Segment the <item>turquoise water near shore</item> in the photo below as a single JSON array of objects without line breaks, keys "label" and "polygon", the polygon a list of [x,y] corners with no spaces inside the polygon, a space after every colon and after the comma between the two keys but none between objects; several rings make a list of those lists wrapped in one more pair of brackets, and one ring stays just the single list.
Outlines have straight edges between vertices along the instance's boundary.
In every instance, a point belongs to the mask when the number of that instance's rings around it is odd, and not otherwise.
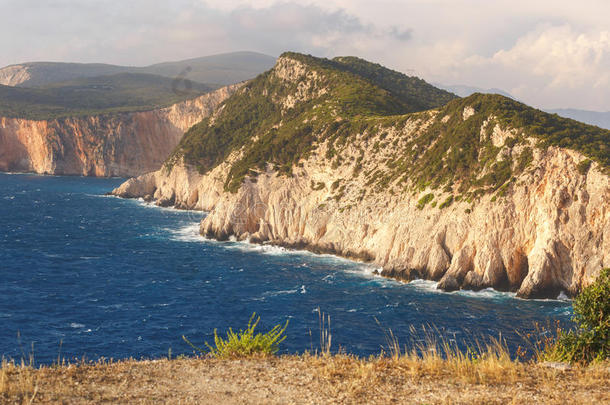
[{"label": "turquoise water near shore", "polygon": [[363,356],[378,354],[385,343],[384,330],[389,327],[401,342],[407,343],[411,326],[434,325],[444,336],[462,342],[501,336],[513,350],[524,343],[520,335],[534,331],[536,322],[544,324],[554,321],[569,327],[572,313],[570,301],[552,300],[520,300],[512,294],[493,291],[444,293],[436,290],[434,282],[418,281],[406,284],[373,275],[374,267],[334,257],[237,242],[219,242],[206,240],[198,235],[198,224],[205,213],[159,208],[138,200],[126,200],[104,196],[106,192],[119,185],[124,179],[114,179],[0,174],[0,352],[0,356],[18,359],[33,353],[37,364],[50,364],[58,358],[79,359],[155,357],[193,353],[180,337],[184,335],[197,344],[212,340],[213,329],[243,328],[254,310],[261,315],[261,331],[290,318],[286,341],[281,345],[284,353],[298,353],[319,348],[318,308],[331,316],[333,348]]}]

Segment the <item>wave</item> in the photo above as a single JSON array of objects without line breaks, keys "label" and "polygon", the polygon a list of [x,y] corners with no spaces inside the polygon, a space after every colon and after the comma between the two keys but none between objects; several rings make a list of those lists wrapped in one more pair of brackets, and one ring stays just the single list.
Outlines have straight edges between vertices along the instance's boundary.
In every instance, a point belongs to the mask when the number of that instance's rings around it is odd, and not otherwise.
[{"label": "wave", "polygon": [[180,228],[172,230],[173,229],[166,229],[172,234],[171,238],[172,240],[186,242],[201,242],[206,240],[199,233],[199,223],[198,222],[189,224]]},{"label": "wave", "polygon": [[277,296],[282,295],[294,294],[298,292],[298,289],[293,289],[292,290],[288,290],[268,291],[264,293],[263,292],[263,297],[273,297]]}]

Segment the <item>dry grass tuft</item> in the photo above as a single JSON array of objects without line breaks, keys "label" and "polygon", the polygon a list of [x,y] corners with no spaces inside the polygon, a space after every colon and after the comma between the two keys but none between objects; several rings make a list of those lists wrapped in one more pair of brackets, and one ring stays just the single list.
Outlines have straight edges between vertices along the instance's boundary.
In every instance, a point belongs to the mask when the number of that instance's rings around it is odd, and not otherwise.
[{"label": "dry grass tuft", "polygon": [[38,390],[37,381],[37,374],[35,369],[29,365],[22,361],[19,365],[12,361],[8,361],[3,358],[0,367],[0,400],[4,398],[11,398],[14,403],[32,403],[36,396]]}]

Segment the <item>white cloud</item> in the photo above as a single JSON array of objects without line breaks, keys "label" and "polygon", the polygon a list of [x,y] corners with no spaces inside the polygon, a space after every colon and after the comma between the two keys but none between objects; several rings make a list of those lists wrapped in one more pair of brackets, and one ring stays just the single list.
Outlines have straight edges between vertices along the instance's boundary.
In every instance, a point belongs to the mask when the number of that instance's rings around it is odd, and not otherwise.
[{"label": "white cloud", "polygon": [[35,60],[58,60],[139,65],[239,50],[251,50],[276,55],[288,49],[323,56],[356,55],[434,82],[502,88],[537,106],[550,107],[556,106],[610,110],[610,71],[608,43],[610,0],[581,0],[574,2],[543,0],[377,0],[247,0],[133,0],[122,2],[110,0],[0,0],[3,16],[8,16],[0,26],[0,65]]},{"label": "white cloud", "polygon": [[544,25],[518,39],[511,48],[498,50],[492,57],[473,56],[466,58],[454,66],[464,80],[475,81],[480,85],[490,87],[501,87],[527,102],[545,107],[605,108],[610,110],[610,32],[605,30],[591,30],[580,33],[568,24],[560,26]]}]

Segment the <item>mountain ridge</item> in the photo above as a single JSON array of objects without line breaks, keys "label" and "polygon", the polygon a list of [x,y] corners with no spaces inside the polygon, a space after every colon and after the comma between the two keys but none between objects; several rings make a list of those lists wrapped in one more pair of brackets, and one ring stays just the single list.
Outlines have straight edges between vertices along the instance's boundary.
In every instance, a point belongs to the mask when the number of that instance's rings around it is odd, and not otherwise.
[{"label": "mountain ridge", "polygon": [[213,84],[219,86],[232,84],[252,78],[261,72],[268,69],[273,65],[275,58],[267,55],[254,52],[241,51],[207,56],[179,61],[159,63],[143,67],[131,66],[123,66],[100,63],[31,62],[10,65],[0,69],[0,84],[4,85],[26,87],[36,87],[81,78],[111,75],[121,73],[146,73],[172,78],[183,78],[196,82]]},{"label": "mountain ridge", "polygon": [[[594,111],[571,108],[557,108],[553,109],[545,108],[540,109],[551,114],[557,114],[565,118],[568,118],[605,129],[610,129],[610,111]],[[518,99],[502,89],[496,88],[485,89],[479,87],[463,85],[446,85],[439,83],[432,83],[437,87],[454,93],[461,97],[467,97],[475,93],[494,94],[499,94],[518,101]]]},{"label": "mountain ridge", "polygon": [[189,99],[193,99],[216,88],[210,85],[190,82],[189,88],[178,87],[173,79],[149,74],[124,72],[110,75],[75,79],[32,88],[0,85],[0,116],[10,118],[19,118],[41,120],[70,117],[78,117],[123,112],[148,111],[166,107]]}]

